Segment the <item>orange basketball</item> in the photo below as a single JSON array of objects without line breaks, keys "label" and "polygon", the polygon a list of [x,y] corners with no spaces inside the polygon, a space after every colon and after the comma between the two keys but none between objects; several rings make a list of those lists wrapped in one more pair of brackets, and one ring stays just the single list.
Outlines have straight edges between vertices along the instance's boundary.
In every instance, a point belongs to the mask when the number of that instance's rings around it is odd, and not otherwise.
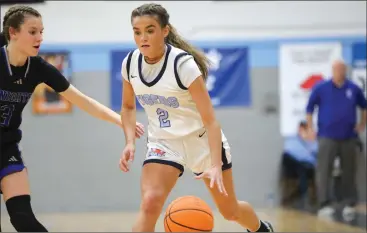
[{"label": "orange basketball", "polygon": [[214,225],[214,220],[212,211],[208,204],[201,199],[197,197],[193,196],[183,196],[175,200],[167,207],[164,219],[164,224],[165,232],[212,232]]}]

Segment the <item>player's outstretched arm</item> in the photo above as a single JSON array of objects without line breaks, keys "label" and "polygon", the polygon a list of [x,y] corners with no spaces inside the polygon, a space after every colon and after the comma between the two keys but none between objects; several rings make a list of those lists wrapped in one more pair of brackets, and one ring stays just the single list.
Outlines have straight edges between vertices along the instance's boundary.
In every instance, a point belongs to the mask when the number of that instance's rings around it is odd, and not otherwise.
[{"label": "player's outstretched arm", "polygon": [[[60,94],[73,104],[77,106],[81,109],[93,116],[99,119],[107,121],[115,124],[122,127],[121,116],[115,112],[92,98],[84,94],[72,85],[70,84],[69,88],[62,92]],[[136,136],[140,137],[144,133],[144,129],[143,129],[141,124],[137,122],[136,127],[136,131],[137,135]]]},{"label": "player's outstretched arm", "polygon": [[222,145],[222,140],[221,129],[220,125],[216,119],[213,106],[203,78],[201,77],[197,77],[188,88],[193,100],[196,104],[197,109],[201,116],[204,126],[207,130],[211,156],[212,168],[198,176],[198,178],[207,178],[211,179],[210,187],[213,187],[215,182],[220,192],[226,194],[222,178],[222,161],[221,157]]},{"label": "player's outstretched arm", "polygon": [[[40,73],[40,77],[42,77],[42,82],[46,84],[54,90],[60,94],[73,104],[77,106],[81,109],[93,116],[99,119],[104,120],[116,124],[122,128],[122,124],[120,115],[115,112],[92,98],[84,94],[72,85],[69,82],[58,69],[40,57],[34,57],[33,59]],[[139,123],[135,123],[136,131],[136,135],[138,138],[144,133],[144,129],[143,125]]]}]

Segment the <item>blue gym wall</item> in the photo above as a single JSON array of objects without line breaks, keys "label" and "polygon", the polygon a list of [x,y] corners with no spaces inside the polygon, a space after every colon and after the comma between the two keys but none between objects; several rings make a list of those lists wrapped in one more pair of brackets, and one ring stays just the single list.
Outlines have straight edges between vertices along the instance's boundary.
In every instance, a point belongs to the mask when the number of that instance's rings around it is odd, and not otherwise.
[{"label": "blue gym wall", "polygon": [[[343,45],[343,57],[348,64],[350,64],[352,54],[351,47],[353,43],[366,41],[366,36],[356,35],[354,36],[338,36],[303,38],[296,38],[276,39],[267,38],[260,41],[256,40],[240,40],[204,41],[196,40],[190,41],[196,46],[202,48],[210,47],[231,48],[247,47],[249,50],[249,62],[251,68],[261,68],[278,67],[278,63],[279,55],[278,56],[279,47],[282,43],[333,42],[337,41]],[[114,50],[124,50],[135,49],[135,44],[131,43],[106,43],[80,44],[74,43],[70,44],[59,45],[55,44],[44,44],[42,47],[42,51],[55,51],[62,50],[70,51],[71,55],[73,70],[75,72],[110,71],[110,52]]]},{"label": "blue gym wall", "polygon": [[[29,107],[24,111],[24,140],[22,144],[26,161],[30,169],[34,204],[39,211],[96,211],[119,210],[132,211],[138,209],[139,203],[139,179],[145,148],[145,139],[138,140],[136,160],[130,174],[122,174],[118,169],[117,163],[124,144],[124,137],[122,131],[114,126],[92,118],[75,108],[73,114],[42,117],[32,115]],[[274,40],[255,42],[240,41],[232,42],[209,42],[214,46],[249,46],[249,51],[251,96],[252,102],[249,108],[216,109],[216,113],[232,146],[236,189],[239,198],[249,201],[259,207],[266,207],[268,195],[277,195],[277,177],[282,147],[282,138],[279,132],[279,113],[268,115],[263,110],[267,101],[266,96],[278,97],[278,45],[286,41],[298,42],[305,41],[340,41],[343,45],[343,57],[349,65],[351,58],[351,43],[366,40],[363,36],[350,37]],[[59,46],[45,45],[42,49],[63,50],[67,48],[71,51],[73,72],[73,84],[84,92],[105,104],[110,106],[109,83],[109,50],[119,48],[131,48],[132,44],[123,45],[115,44],[95,44],[91,45],[81,45]],[[170,196],[170,200],[182,195],[193,194],[202,197],[212,204],[203,185],[199,181],[195,181],[187,170]],[[140,112],[137,117],[140,122],[147,123],[144,113]],[[365,197],[364,185],[359,185],[361,198]],[[205,42],[193,42],[197,45],[209,45]],[[364,179],[360,177],[360,184],[365,183]],[[256,176],[256,183],[252,182]],[[186,187],[192,187],[189,191]]]}]

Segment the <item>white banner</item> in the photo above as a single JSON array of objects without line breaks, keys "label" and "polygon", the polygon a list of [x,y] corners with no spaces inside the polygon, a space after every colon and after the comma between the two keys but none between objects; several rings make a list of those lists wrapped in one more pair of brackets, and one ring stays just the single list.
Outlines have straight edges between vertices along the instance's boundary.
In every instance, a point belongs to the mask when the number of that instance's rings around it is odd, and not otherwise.
[{"label": "white banner", "polygon": [[[306,119],[306,107],[310,93],[314,85],[320,81],[330,78],[332,71],[332,63],[337,59],[342,58],[342,46],[338,43],[318,43],[316,44],[310,43],[304,44],[289,44],[281,45],[280,50],[279,68],[280,74],[279,86],[280,94],[280,123],[282,136],[296,135],[299,122]],[[314,118],[316,123],[317,118],[315,114]]]},{"label": "white banner", "polygon": [[351,77],[353,82],[357,84],[363,91],[365,95],[366,99],[367,97],[367,81],[366,68],[355,68],[357,69],[353,69],[352,73],[352,77]]}]

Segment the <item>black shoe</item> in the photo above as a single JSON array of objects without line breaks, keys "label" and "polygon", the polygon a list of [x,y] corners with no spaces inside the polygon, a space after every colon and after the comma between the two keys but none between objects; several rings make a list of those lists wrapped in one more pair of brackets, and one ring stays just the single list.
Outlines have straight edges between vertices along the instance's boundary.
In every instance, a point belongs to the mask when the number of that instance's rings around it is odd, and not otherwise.
[{"label": "black shoe", "polygon": [[[262,221],[264,225],[265,225],[268,230],[267,232],[274,232],[274,230],[270,222],[266,221]],[[246,228],[247,232],[252,232],[250,231],[247,229]]]},{"label": "black shoe", "polygon": [[267,227],[269,230],[268,232],[274,232],[273,226],[272,226],[270,222],[266,221],[264,221],[264,223]]}]

